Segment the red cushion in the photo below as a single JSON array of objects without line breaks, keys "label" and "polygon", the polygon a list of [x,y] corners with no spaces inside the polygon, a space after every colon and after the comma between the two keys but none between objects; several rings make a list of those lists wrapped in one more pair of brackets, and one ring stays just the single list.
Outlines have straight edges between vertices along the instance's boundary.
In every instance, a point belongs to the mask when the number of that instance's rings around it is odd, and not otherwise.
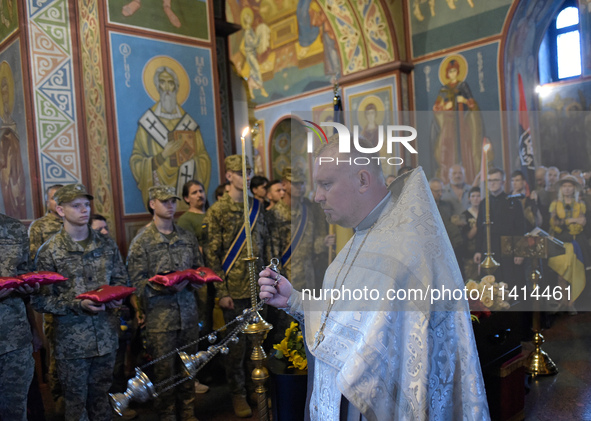
[{"label": "red cushion", "polygon": [[199,267],[197,270],[203,279],[205,283],[214,282],[223,282],[223,281],[211,268],[203,267]]},{"label": "red cushion", "polygon": [[172,272],[164,275],[158,274],[149,279],[149,281],[157,283],[167,287],[173,286],[185,279],[186,275],[181,272]]},{"label": "red cushion", "polygon": [[78,299],[88,299],[100,303],[106,303],[114,300],[118,300],[123,299],[132,294],[137,289],[133,287],[104,285],[97,289],[81,294],[76,297]]},{"label": "red cushion", "polygon": [[14,277],[0,277],[0,289],[9,289],[18,287],[18,286],[24,282],[19,279],[20,278]]},{"label": "red cushion", "polygon": [[34,286],[37,282],[41,285],[47,285],[55,283],[61,282],[69,280],[58,273],[47,271],[36,271],[19,275],[19,279],[20,279],[30,286]]}]

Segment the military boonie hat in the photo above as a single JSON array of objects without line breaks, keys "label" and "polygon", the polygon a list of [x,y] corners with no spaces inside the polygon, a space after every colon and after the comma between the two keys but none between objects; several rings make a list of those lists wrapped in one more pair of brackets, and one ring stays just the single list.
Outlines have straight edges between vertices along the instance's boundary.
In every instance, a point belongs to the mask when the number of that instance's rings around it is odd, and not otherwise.
[{"label": "military boonie hat", "polygon": [[81,196],[87,197],[89,200],[93,200],[94,197],[88,193],[84,185],[80,184],[70,184],[62,187],[57,190],[54,194],[53,198],[56,202],[59,205],[63,203],[67,203],[72,201]]},{"label": "military boonie hat", "polygon": [[[229,155],[229,156],[225,158],[225,163],[226,171],[233,171],[235,172],[242,171],[242,158],[240,155],[234,154],[236,155]],[[247,170],[251,170],[252,168],[249,163],[248,157],[246,157],[246,166]]]},{"label": "military boonie hat", "polygon": [[176,198],[174,199],[180,200],[180,196],[177,196],[175,188],[168,186],[154,186],[149,188],[149,200],[157,199],[163,201],[165,201],[171,198]]}]

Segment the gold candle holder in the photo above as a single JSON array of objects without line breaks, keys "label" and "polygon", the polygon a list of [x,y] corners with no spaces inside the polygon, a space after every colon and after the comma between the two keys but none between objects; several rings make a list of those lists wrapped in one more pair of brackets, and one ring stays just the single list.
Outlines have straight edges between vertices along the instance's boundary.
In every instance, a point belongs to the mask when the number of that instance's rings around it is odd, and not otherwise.
[{"label": "gold candle holder", "polygon": [[490,219],[490,203],[488,181],[488,152],[490,148],[490,143],[487,142],[483,147],[485,156],[484,163],[484,173],[485,195],[485,221],[486,229],[487,251],[485,254],[485,258],[481,263],[481,267],[486,275],[492,275],[500,265],[492,256],[493,254],[491,250],[491,225],[492,223]]}]

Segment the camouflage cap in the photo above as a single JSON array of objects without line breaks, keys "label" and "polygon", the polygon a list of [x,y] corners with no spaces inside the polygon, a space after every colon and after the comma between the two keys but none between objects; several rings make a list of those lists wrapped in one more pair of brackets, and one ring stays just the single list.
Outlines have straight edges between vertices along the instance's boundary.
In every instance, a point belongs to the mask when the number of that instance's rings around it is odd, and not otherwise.
[{"label": "camouflage cap", "polygon": [[80,184],[70,184],[64,186],[60,188],[55,192],[53,197],[57,204],[67,203],[72,201],[81,196],[86,196],[89,200],[93,200],[94,197],[88,193],[84,185]]},{"label": "camouflage cap", "polygon": [[149,192],[149,200],[157,199],[163,201],[165,201],[171,198],[174,198],[180,201],[180,197],[176,195],[176,190],[174,187],[161,185],[162,186],[156,186],[150,187]]},{"label": "camouflage cap", "polygon": [[293,183],[305,183],[306,179],[304,172],[297,168],[293,169],[290,167],[285,167],[283,171],[282,172],[282,179],[285,180],[289,181]]},{"label": "camouflage cap", "polygon": [[[235,172],[242,171],[242,158],[240,155],[236,154],[234,155],[230,155],[225,158],[225,163],[226,171],[233,171]],[[252,168],[249,163],[248,157],[246,157],[246,166],[247,170],[251,170]]]}]

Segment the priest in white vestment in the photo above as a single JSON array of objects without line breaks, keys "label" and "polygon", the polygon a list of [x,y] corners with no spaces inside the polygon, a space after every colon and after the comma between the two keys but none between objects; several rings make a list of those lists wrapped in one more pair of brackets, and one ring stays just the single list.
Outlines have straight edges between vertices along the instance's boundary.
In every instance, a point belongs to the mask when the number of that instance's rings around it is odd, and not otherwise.
[{"label": "priest in white vestment", "polygon": [[[341,163],[350,158],[372,156],[354,151],[350,154],[339,154],[337,144],[329,143],[317,155],[314,169],[315,199],[322,207],[329,223],[354,228],[355,233],[326,271],[323,286],[329,299],[320,301],[293,289],[287,279],[266,268],[260,275],[261,297],[270,305],[283,309],[303,324],[307,348],[313,356],[309,364],[313,385],[309,390],[308,419],[321,421],[360,420],[490,420],[488,406],[467,301],[460,299],[443,299],[436,295],[442,291],[463,291],[464,287],[457,261],[422,169],[418,168],[398,178],[387,187],[377,159],[366,165],[350,165]],[[372,297],[355,300],[343,296],[331,301],[331,291],[357,290],[374,291]],[[416,298],[409,298],[412,290]]]}]

